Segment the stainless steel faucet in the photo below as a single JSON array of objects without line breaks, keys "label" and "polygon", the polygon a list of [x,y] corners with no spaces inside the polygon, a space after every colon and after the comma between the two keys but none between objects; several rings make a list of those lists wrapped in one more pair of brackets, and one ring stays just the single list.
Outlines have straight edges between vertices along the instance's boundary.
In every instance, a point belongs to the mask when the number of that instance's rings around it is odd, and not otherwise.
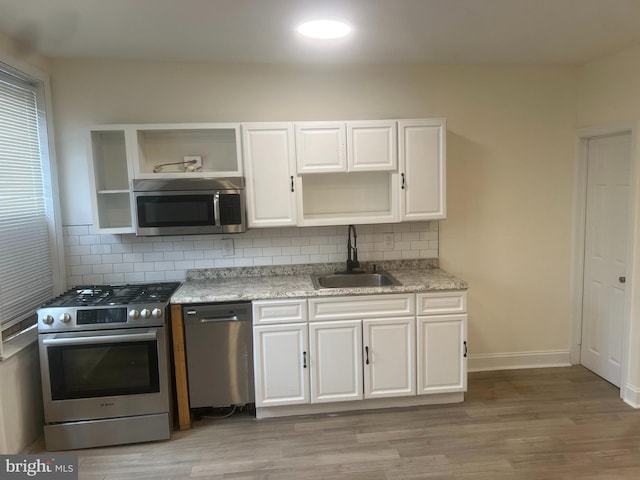
[{"label": "stainless steel faucet", "polygon": [[[347,273],[353,273],[353,270],[360,267],[357,256],[357,236],[356,229],[354,225],[348,225],[348,231],[347,254],[346,267]],[[352,241],[352,233],[353,235],[353,244]]]}]

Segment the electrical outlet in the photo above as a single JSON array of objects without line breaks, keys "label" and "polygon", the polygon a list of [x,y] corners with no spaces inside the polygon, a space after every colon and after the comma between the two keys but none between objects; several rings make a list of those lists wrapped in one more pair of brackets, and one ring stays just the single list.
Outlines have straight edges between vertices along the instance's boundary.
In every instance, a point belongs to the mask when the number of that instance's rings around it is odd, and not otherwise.
[{"label": "electrical outlet", "polygon": [[393,233],[385,233],[383,236],[383,248],[388,250],[394,248],[394,237]]},{"label": "electrical outlet", "polygon": [[234,246],[233,239],[224,239],[223,238],[222,243],[223,256],[233,256],[234,254]]},{"label": "electrical outlet", "polygon": [[189,172],[200,171],[202,170],[202,156],[183,156],[183,162],[185,166],[185,170]]}]

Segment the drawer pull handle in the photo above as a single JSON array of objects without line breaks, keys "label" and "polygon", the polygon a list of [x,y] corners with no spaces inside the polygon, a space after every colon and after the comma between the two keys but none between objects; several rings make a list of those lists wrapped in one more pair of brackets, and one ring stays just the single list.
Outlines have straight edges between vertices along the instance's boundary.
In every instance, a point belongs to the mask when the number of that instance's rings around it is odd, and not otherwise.
[{"label": "drawer pull handle", "polygon": [[366,353],[365,364],[368,365],[369,365],[369,347],[367,346],[365,346],[365,355]]},{"label": "drawer pull handle", "polygon": [[291,192],[294,192],[294,177],[292,176],[290,176],[291,186]]},{"label": "drawer pull handle", "polygon": [[464,347],[464,350],[463,357],[465,357],[466,359],[467,355],[467,343],[465,340],[463,343]]},{"label": "drawer pull handle", "polygon": [[405,189],[405,174],[403,173],[401,173],[401,189]]},{"label": "drawer pull handle", "polygon": [[306,356],[307,352],[305,351],[303,351],[303,368],[307,368],[307,363]]}]

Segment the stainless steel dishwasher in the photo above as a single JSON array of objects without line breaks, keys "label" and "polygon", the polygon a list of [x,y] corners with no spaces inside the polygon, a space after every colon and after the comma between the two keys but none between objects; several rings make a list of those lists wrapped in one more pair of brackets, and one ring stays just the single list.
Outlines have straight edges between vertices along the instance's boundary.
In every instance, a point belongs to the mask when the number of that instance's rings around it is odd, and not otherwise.
[{"label": "stainless steel dishwasher", "polygon": [[250,302],[187,305],[183,309],[189,392],[190,408],[239,406],[254,403],[252,328],[252,311]]}]

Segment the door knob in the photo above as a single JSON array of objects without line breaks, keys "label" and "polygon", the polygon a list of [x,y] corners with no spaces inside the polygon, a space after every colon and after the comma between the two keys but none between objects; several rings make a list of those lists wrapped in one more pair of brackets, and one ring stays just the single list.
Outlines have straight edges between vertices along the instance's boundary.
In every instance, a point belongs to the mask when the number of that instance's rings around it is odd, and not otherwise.
[{"label": "door knob", "polygon": [[626,283],[626,277],[624,276],[620,276],[618,280],[620,281],[618,282],[622,284]]}]

